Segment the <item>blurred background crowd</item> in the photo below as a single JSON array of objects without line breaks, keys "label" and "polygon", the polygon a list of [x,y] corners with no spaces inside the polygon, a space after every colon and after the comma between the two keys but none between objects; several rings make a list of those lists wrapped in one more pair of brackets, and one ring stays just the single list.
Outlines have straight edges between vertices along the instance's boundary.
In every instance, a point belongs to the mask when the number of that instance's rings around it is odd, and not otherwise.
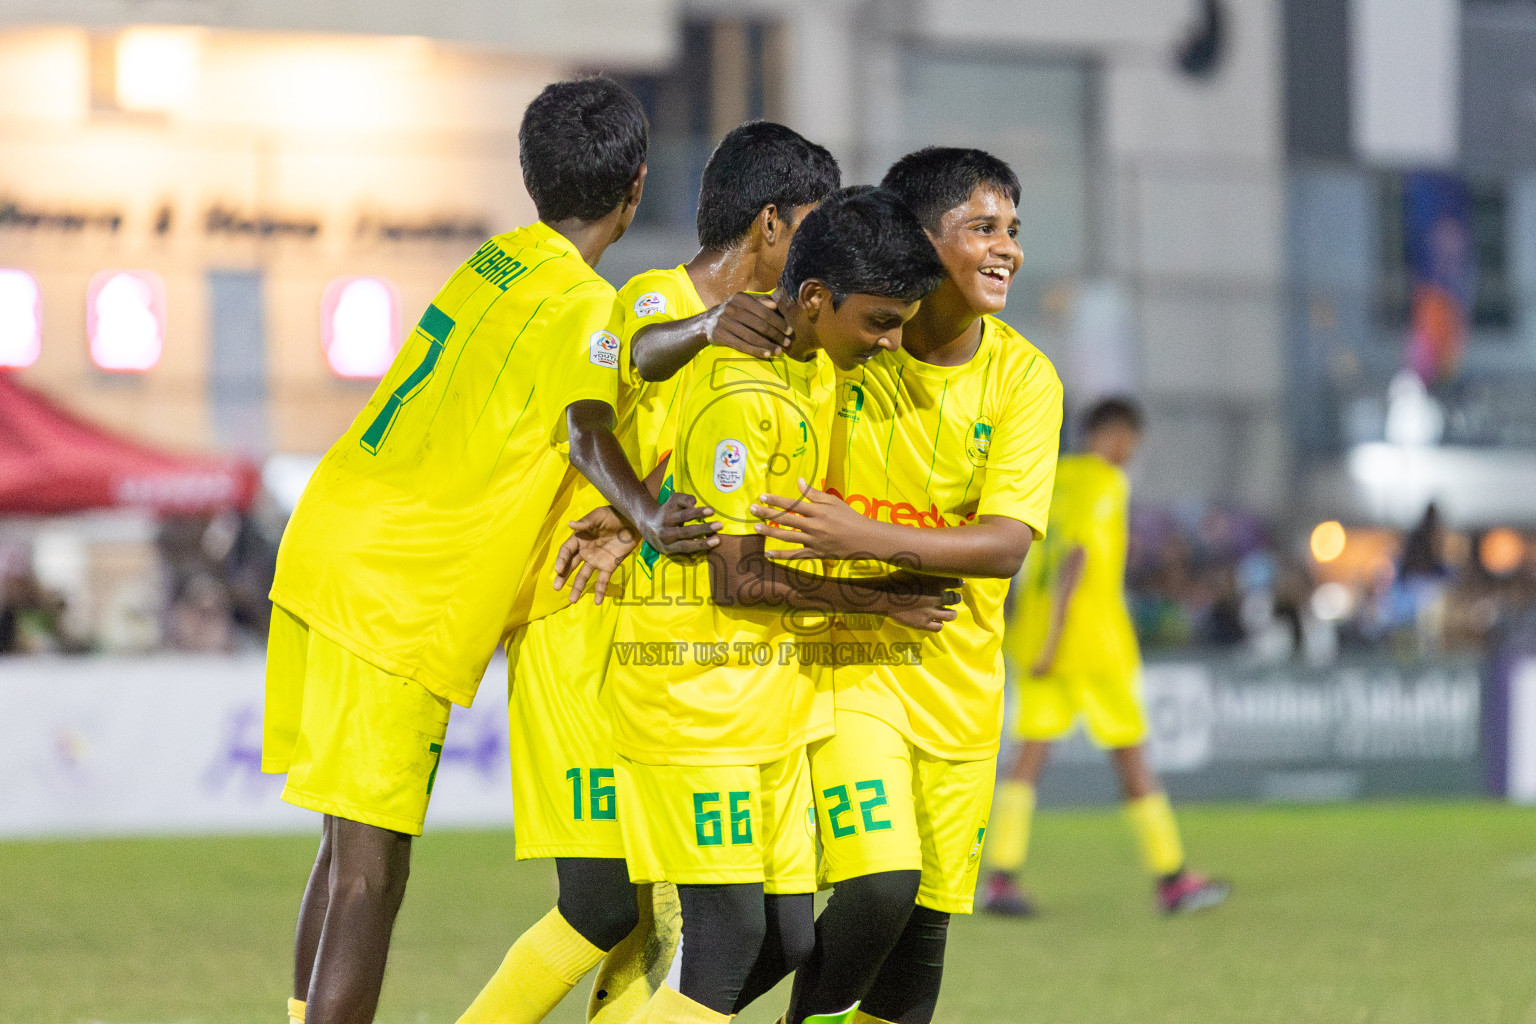
[{"label": "blurred background crowd", "polygon": [[[1205,651],[1236,654],[1267,664],[1298,658],[1313,666],[1331,664],[1342,652],[1383,653],[1398,659],[1495,651],[1505,639],[1530,629],[1536,610],[1536,543],[1528,533],[1505,527],[1473,531],[1450,529],[1432,504],[1410,531],[1326,521],[1294,536],[1250,510],[1192,503],[1134,507],[1127,589],[1139,638],[1149,655]],[[285,514],[274,506],[259,514],[169,517],[137,530],[69,520],[25,538],[0,540],[0,652],[7,654],[177,651],[230,652],[263,650],[270,607],[266,598]]]}]

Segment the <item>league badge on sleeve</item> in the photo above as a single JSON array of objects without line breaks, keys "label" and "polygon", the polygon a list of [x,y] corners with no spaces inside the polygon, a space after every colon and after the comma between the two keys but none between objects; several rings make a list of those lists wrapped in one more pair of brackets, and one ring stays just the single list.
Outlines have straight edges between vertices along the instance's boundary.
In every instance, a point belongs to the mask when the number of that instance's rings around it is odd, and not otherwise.
[{"label": "league badge on sleeve", "polygon": [[713,481],[716,489],[723,493],[733,492],[740,488],[744,482],[745,447],[739,440],[725,439],[718,443],[715,450]]},{"label": "league badge on sleeve", "polygon": [[663,294],[656,292],[651,292],[641,295],[636,301],[634,307],[634,313],[637,318],[642,318],[661,313],[665,311],[667,306],[667,300]]},{"label": "league badge on sleeve", "polygon": [[606,330],[599,330],[592,335],[590,341],[590,360],[593,364],[610,368],[617,368],[619,360],[620,341],[617,336]]}]

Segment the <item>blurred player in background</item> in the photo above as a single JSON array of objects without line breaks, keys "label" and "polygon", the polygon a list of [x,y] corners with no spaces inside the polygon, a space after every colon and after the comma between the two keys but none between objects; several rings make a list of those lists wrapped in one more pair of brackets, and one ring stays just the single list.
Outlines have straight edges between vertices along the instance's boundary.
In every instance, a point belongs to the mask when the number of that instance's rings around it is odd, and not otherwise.
[{"label": "blurred player in background", "polygon": [[[585,516],[607,502],[591,484],[577,477],[557,500],[520,599],[521,624],[508,640],[510,740],[518,859],[555,857],[559,889],[557,910],[520,937],[459,1024],[530,1024],[542,1020],[606,950],[588,1003],[588,1020],[618,1024],[639,1010],[671,963],[679,928],[677,897],[671,885],[634,887],[626,870],[614,781],[614,755],[608,708],[602,698],[620,602],[606,583],[614,563],[571,565],[551,543],[575,513]],[[658,494],[676,426],[677,392],[686,374],[653,385],[636,373],[631,359],[637,337],[684,347],[688,358],[710,344],[728,345],[752,354],[779,352],[787,342],[787,325],[770,300],[743,293],[772,290],[784,266],[791,238],[802,217],[839,186],[839,169],[831,154],[783,125],[754,121],[730,131],[716,148],[704,170],[698,212],[699,252],[684,266],[638,274],[618,293],[619,382],[616,435]],[[571,598],[549,585],[552,570],[558,587],[572,577]],[[585,518],[570,524],[580,533],[596,525]],[[600,572],[590,595],[583,596],[593,570]]]},{"label": "blurred player in background", "polygon": [[752,511],[773,521],[758,528],[769,537],[801,546],[783,557],[840,559],[855,576],[885,562],[964,578],[957,618],[938,633],[919,632],[897,621],[843,615],[833,629],[840,648],[912,650],[909,660],[840,660],[835,671],[836,735],[810,748],[823,854],[821,875],[835,890],[817,923],[815,951],[797,975],[788,1022],[846,1014],[859,1001],[856,1023],[926,1024],[938,1003],[950,914],[970,914],[987,824],[1002,726],[1002,619],[1008,583],[1047,524],[1062,412],[1062,387],[1048,359],[998,318],[1022,258],[1017,236],[1020,182],[1006,163],[980,150],[933,147],[899,159],[882,180],[920,221],[947,273],[903,332],[902,345],[842,374],[826,493],[808,488],[792,499],[770,495]]},{"label": "blurred player in background", "polygon": [[[362,412],[316,468],[286,529],[279,552],[267,668],[262,770],[288,773],[284,799],[325,814],[321,843],[299,914],[290,1018],[315,1024],[364,1024],[374,1017],[395,918],[406,886],[412,837],[421,833],[453,702],[468,707],[508,621],[536,540],[564,481],[581,471],[659,551],[703,551],[713,531],[683,498],[660,506],[637,478],[612,429],[618,382],[613,290],[592,267],[632,221],[643,190],[648,127],[638,100],[610,79],[596,78],[550,85],[527,107],[520,130],[521,167],[540,221],[491,239],[455,272],[433,301]],[[572,932],[569,947],[587,941]]]},{"label": "blurred player in background", "polygon": [[1149,763],[1146,749],[1147,725],[1138,687],[1140,657],[1123,589],[1129,534],[1129,480],[1123,468],[1133,459],[1142,439],[1144,418],[1138,406],[1126,398],[1109,398],[1091,407],[1083,422],[1085,452],[1061,457],[1045,543],[1033,549],[1018,581],[1007,640],[1018,689],[1017,738],[1024,742],[994,803],[986,860],[990,871],[983,906],[988,913],[1029,917],[1035,907],[1016,879],[1026,859],[1037,786],[1052,742],[1065,736],[1081,714],[1094,741],[1109,749],[1121,784],[1126,812],[1148,871],[1155,877],[1158,906],[1167,914],[1186,912],[1220,904],[1230,889],[1187,868],[1178,826],[1167,798]]}]

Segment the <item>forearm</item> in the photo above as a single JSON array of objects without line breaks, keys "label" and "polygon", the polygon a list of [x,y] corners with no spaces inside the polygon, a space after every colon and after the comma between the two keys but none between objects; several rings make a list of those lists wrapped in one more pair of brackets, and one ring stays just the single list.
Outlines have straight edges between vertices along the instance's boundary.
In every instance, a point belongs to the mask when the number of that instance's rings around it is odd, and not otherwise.
[{"label": "forearm", "polygon": [[958,586],[958,581],[950,579],[878,576],[864,578],[830,577],[806,572],[766,556],[761,538],[728,535],[709,561],[711,596],[718,605],[816,611],[825,614],[840,612],[892,615],[925,599],[915,592],[933,590],[927,600],[936,598],[941,588]]},{"label": "forearm", "polygon": [[984,521],[958,528],[927,529],[872,520],[858,538],[869,556],[886,563],[930,573],[976,578],[1010,579],[1019,571],[1032,541],[1032,533],[1026,524],[1003,517],[983,517]]},{"label": "forearm", "polygon": [[884,576],[864,580],[824,576],[806,572],[762,556],[746,560],[733,574],[726,587],[715,590],[718,602],[742,606],[769,606],[826,612],[886,614],[898,598],[880,588],[889,578]]},{"label": "forearm", "polygon": [[642,379],[652,382],[668,380],[683,368],[709,344],[706,312],[685,319],[656,323],[644,327],[633,336],[631,343],[631,358]]},{"label": "forearm", "polygon": [[632,524],[638,524],[647,511],[656,504],[656,498],[638,478],[610,425],[606,427],[589,423],[578,425],[572,423],[570,431],[570,460],[573,466],[587,478],[617,512]]}]

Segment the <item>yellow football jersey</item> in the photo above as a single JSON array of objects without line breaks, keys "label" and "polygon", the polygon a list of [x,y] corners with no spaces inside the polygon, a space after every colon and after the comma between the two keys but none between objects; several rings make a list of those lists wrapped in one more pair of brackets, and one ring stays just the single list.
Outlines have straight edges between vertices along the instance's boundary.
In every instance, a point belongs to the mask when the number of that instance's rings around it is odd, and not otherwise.
[{"label": "yellow football jersey", "polygon": [[[619,380],[615,410],[615,434],[642,481],[670,451],[678,407],[676,398],[687,376],[687,366],[665,382],[645,382],[632,365],[632,343],[635,333],[649,324],[688,318],[707,310],[683,265],[672,269],[647,271],[635,276],[617,293],[617,334],[620,341]],[[569,534],[568,523],[608,502],[589,481],[574,472],[563,484],[534,548],[534,554],[508,623],[508,631],[569,606],[568,593],[552,588],[554,557]],[[628,564],[611,581],[609,594],[621,592],[629,571]],[[584,596],[578,607],[585,607],[591,602]]]},{"label": "yellow football jersey", "polygon": [[[615,748],[629,759],[648,764],[735,765],[767,764],[832,731],[831,679],[820,664],[828,655],[824,616],[759,606],[720,607],[712,601],[707,556],[672,558],[643,547],[619,620],[609,674]],[[785,358],[766,361],[713,346],[694,359],[675,432],[664,494],[682,490],[714,508],[726,534],[751,536],[756,520],[748,508],[763,492],[792,493],[798,477],[817,482],[824,477],[835,375],[824,353],[805,363]]]},{"label": "yellow football jersey", "polygon": [[534,544],[568,469],[563,410],[578,399],[615,403],[621,342],[614,332],[615,292],[583,259],[573,244],[541,222],[492,238],[453,275],[430,305],[361,414],[325,455],[307,486],[283,537],[271,598],[323,635],[390,673],[415,679],[434,693],[467,706],[505,626]]},{"label": "yellow football jersey", "polygon": [[633,395],[632,430],[641,475],[646,475],[671,451],[680,404],[678,399],[685,391],[691,364],[664,382],[646,382],[639,377],[630,356],[633,337],[642,328],[655,323],[685,319],[707,311],[684,265],[670,269],[646,271],[629,280],[618,294],[619,313],[622,318],[618,331],[623,347],[621,399]]},{"label": "yellow football jersey", "polygon": [[1122,470],[1092,453],[1063,456],[1057,474],[1046,541],[1031,551],[1020,577],[1013,616],[1007,635],[1008,651],[1021,668],[1028,669],[1040,655],[1048,632],[1060,563],[1073,547],[1082,546],[1086,555],[1083,575],[1069,605],[1051,676],[1099,676],[1127,680],[1140,666],[1138,647],[1123,590],[1129,531],[1129,480]]},{"label": "yellow football jersey", "polygon": [[[986,316],[978,350],[966,364],[945,367],[923,363],[905,351],[885,352],[840,378],[827,489],[868,518],[922,528],[963,528],[981,515],[1002,515],[1027,523],[1038,539],[1046,529],[1062,419],[1062,386],[1048,358],[1002,321]],[[833,639],[860,644],[836,669],[836,706],[880,717],[929,754],[952,760],[986,759],[997,751],[1001,729],[1004,673],[1001,652],[1006,579],[965,580],[957,618],[935,633],[913,630],[888,619],[854,615],[840,617]],[[917,659],[890,656],[917,645]]]}]

